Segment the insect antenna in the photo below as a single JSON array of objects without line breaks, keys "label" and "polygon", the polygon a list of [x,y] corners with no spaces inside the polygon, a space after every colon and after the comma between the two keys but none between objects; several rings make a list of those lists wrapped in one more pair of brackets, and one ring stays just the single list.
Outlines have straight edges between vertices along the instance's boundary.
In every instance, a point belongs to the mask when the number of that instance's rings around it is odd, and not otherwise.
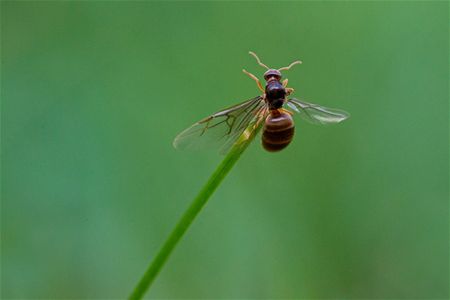
[{"label": "insect antenna", "polygon": [[259,58],[254,52],[250,51],[249,50],[249,54],[253,56],[257,61],[258,64],[263,67],[267,69],[271,69],[270,68],[261,62]]},{"label": "insect antenna", "polygon": [[295,61],[288,66],[287,67],[283,67],[277,70],[280,71],[288,70],[292,67],[297,64],[301,64],[303,63],[299,60]]}]

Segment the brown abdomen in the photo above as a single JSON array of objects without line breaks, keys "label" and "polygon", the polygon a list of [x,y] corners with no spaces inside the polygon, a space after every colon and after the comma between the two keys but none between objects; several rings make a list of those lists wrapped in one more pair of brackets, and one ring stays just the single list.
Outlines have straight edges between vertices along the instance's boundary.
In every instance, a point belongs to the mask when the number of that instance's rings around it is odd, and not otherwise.
[{"label": "brown abdomen", "polygon": [[280,111],[274,111],[266,118],[263,130],[262,139],[262,144],[265,149],[270,152],[274,152],[279,151],[287,147],[292,140],[294,135],[294,124],[291,116],[287,113]]}]

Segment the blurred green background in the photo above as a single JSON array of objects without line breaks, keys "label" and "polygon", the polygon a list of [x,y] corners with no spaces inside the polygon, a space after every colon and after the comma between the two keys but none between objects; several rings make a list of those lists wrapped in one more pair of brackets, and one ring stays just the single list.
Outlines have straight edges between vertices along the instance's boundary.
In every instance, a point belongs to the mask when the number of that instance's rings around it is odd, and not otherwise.
[{"label": "blurred green background", "polygon": [[254,82],[241,72],[242,67],[261,76],[263,71],[246,52],[253,49],[268,66],[280,67],[300,58],[304,63],[285,73],[300,99],[347,110],[353,116],[342,124],[325,127],[310,125],[296,117],[296,139],[286,150],[274,155],[264,151],[256,140],[211,199],[171,257],[146,297],[156,298],[448,298],[449,292],[449,168],[448,85],[449,79],[448,2],[83,2],[79,1],[57,2],[1,1],[2,195],[2,298],[126,298],[181,214],[222,158],[215,152],[178,152],[170,144],[177,133],[195,121],[222,108],[259,94]]}]

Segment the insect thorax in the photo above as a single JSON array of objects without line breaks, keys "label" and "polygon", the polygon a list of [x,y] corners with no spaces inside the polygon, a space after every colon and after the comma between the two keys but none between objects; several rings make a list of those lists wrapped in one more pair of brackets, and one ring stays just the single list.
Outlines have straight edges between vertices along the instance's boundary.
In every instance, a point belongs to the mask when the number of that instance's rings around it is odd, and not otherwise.
[{"label": "insect thorax", "polygon": [[270,109],[277,109],[281,108],[285,100],[286,95],[286,91],[284,86],[281,84],[279,80],[269,80],[266,85],[265,89],[266,99]]}]

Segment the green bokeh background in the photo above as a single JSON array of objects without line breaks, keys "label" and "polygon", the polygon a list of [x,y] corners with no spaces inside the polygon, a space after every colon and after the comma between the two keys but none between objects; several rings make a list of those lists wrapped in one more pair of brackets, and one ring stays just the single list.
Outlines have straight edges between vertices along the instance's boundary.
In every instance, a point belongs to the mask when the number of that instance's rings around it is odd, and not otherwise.
[{"label": "green bokeh background", "polygon": [[175,251],[146,297],[153,298],[431,298],[449,298],[449,150],[448,101],[449,63],[449,2],[83,2],[79,1],[53,2],[1,1],[2,199],[2,298],[124,298],[129,294],[174,224],[221,159],[215,152],[178,152],[170,145],[176,133],[208,114],[259,94],[254,82],[240,72],[243,67],[259,76],[263,71],[246,52],[253,49],[269,66],[280,67],[300,58],[304,63],[285,73],[300,99],[350,111],[352,117],[342,124],[324,127],[310,125],[296,118],[296,139],[286,150],[274,155],[263,151],[258,141],[253,143],[211,199]]}]

